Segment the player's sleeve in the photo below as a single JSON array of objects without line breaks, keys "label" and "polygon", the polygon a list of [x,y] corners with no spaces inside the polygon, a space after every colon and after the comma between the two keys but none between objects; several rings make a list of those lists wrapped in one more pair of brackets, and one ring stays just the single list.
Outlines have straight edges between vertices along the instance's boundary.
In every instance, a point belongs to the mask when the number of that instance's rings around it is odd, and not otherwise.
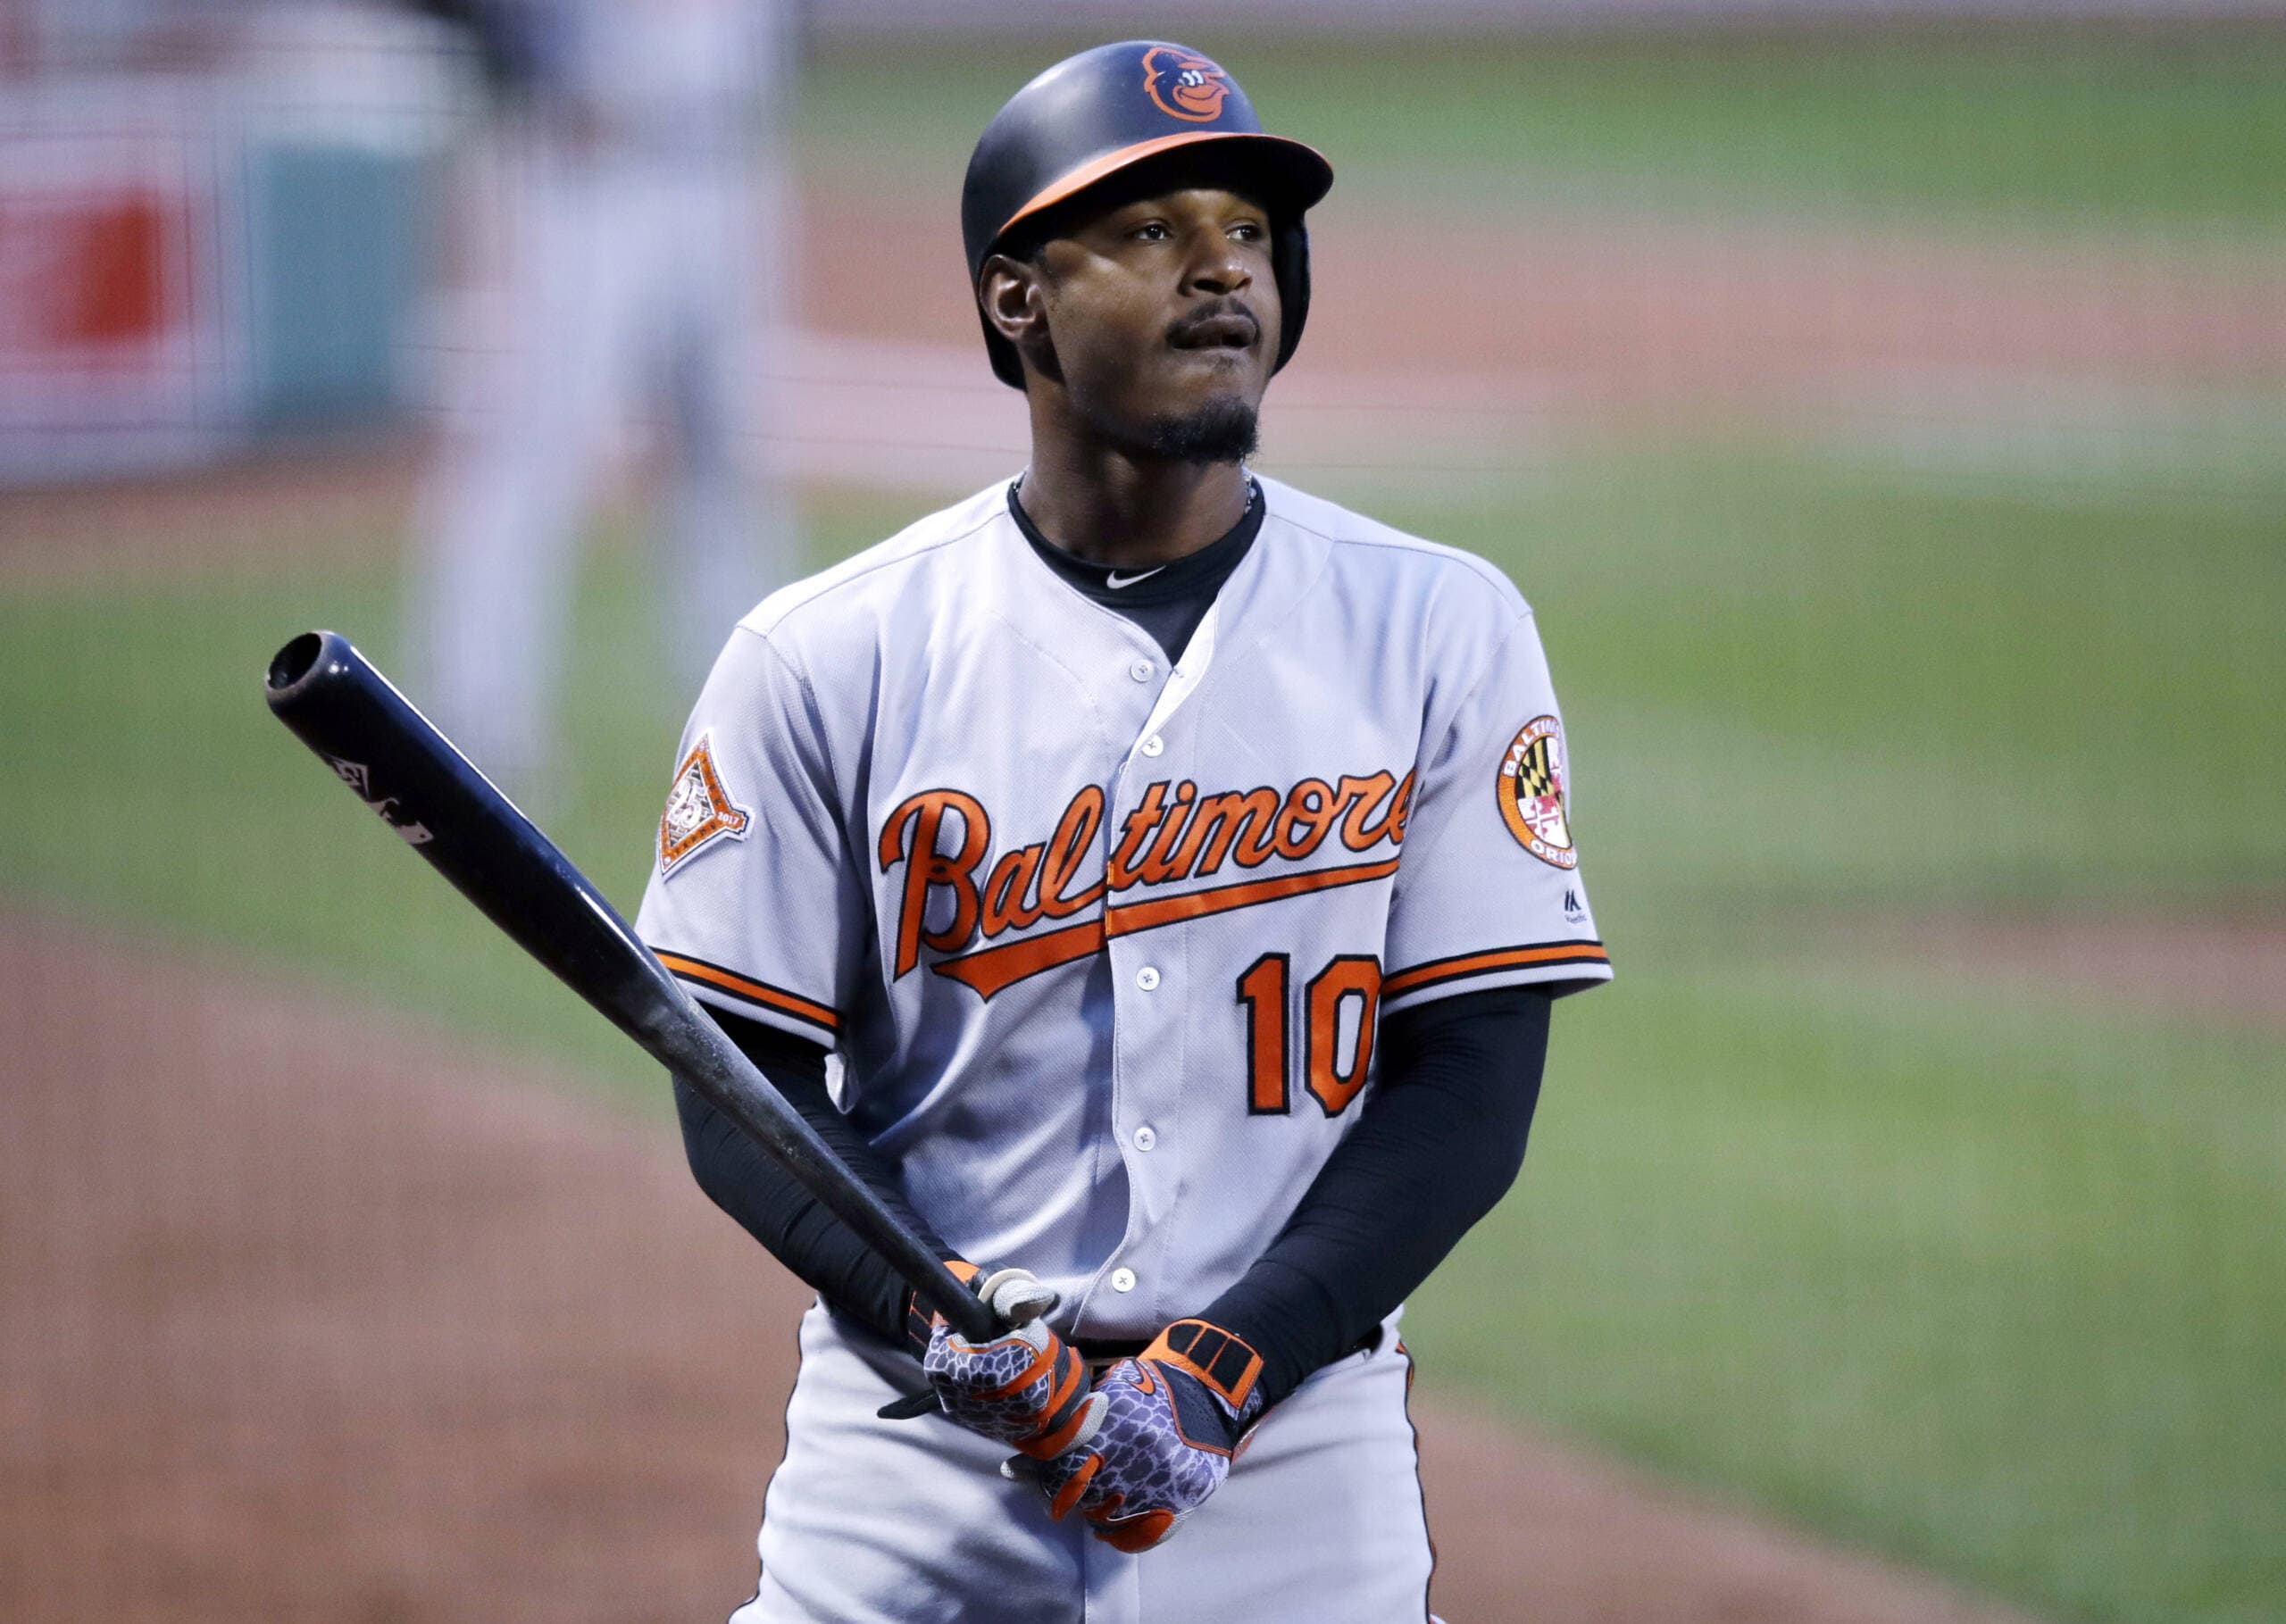
[{"label": "player's sleeve", "polygon": [[1609,979],[1613,971],[1589,902],[1573,818],[1574,795],[1562,718],[1532,615],[1520,605],[1516,615],[1496,631],[1453,639],[1453,681],[1463,696],[1440,717],[1433,709],[1409,810],[1384,951],[1383,1013],[1455,994],[1531,985],[1557,996]]},{"label": "player's sleeve", "polygon": [[863,971],[868,901],[862,878],[848,852],[824,721],[810,684],[768,638],[741,627],[718,660],[681,738],[663,812],[654,833],[650,880],[637,920],[637,931],[697,1000],[833,1049]]},{"label": "player's sleeve", "polygon": [[[930,1337],[930,1314],[914,1307],[912,1287],[877,1249],[780,1166],[687,1080],[678,1075],[674,1090],[689,1167],[701,1189],[798,1278],[816,1288],[837,1312],[896,1345],[924,1351]],[[842,1162],[902,1224],[939,1257],[954,1262],[957,1255],[914,1211],[892,1165],[830,1098],[826,1050],[786,1032],[719,1011],[722,1029]]]},{"label": "player's sleeve", "polygon": [[1264,1403],[1274,1405],[1314,1371],[1363,1345],[1509,1189],[1523,1165],[1539,1091],[1548,1030],[1550,1001],[1544,987],[1498,988],[1414,1005],[1380,1023],[1381,1076],[1351,1128],[1321,1167],[1285,1227],[1253,1267],[1197,1316],[1238,1336],[1262,1355]]}]

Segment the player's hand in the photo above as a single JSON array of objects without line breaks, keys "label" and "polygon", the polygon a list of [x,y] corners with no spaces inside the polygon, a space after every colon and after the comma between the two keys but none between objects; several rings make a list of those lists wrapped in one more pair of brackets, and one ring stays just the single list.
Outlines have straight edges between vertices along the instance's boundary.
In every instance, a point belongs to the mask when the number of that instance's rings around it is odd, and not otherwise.
[{"label": "player's hand", "polygon": [[1004,1471],[1035,1478],[1049,1497],[1051,1515],[1059,1520],[1077,1507],[1097,1537],[1125,1552],[1140,1552],[1164,1542],[1223,1482],[1263,1408],[1258,1385],[1263,1360],[1249,1345],[1205,1320],[1183,1320],[1167,1327],[1140,1355],[1114,1364],[1095,1387],[1105,1406],[1099,1424],[1087,1429],[1063,1453],[1020,1473],[1013,1461]]},{"label": "player's hand", "polygon": [[1066,1449],[1087,1432],[1104,1406],[1089,1390],[1086,1362],[1040,1320],[1056,1303],[1056,1294],[1023,1270],[1004,1269],[988,1274],[971,1270],[970,1285],[1011,1330],[980,1345],[966,1341],[940,1316],[933,1317],[922,1365],[941,1410],[961,1425],[1034,1458],[1045,1459]]}]

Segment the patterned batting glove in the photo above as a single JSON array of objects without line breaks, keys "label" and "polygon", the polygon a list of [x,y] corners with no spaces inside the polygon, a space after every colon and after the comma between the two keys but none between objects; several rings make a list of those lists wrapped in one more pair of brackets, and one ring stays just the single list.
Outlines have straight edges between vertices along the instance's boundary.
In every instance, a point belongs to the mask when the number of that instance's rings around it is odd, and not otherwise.
[{"label": "patterned batting glove", "polygon": [[977,1345],[964,1340],[940,1317],[934,1317],[922,1365],[941,1410],[962,1426],[1039,1460],[1064,1452],[1086,1433],[1104,1405],[1088,1388],[1086,1362],[1039,1319],[1057,1301],[1056,1295],[1026,1270],[1009,1269],[972,1278],[970,1284],[1011,1328],[1005,1336]]},{"label": "patterned batting glove", "polygon": [[1049,1496],[1051,1517],[1060,1520],[1077,1506],[1097,1537],[1125,1552],[1141,1552],[1163,1542],[1222,1483],[1264,1407],[1257,1384],[1264,1362],[1247,1344],[1205,1320],[1185,1319],[1166,1328],[1141,1354],[1115,1363],[1098,1381],[1095,1395],[1105,1402],[1099,1424],[1085,1429],[1063,1453],[1021,1475],[1034,1476]]}]

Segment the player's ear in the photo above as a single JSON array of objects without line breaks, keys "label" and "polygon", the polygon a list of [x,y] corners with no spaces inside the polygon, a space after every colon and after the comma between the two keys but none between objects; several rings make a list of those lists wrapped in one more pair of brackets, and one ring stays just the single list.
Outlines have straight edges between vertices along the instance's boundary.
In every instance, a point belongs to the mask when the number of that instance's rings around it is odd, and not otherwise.
[{"label": "player's ear", "polygon": [[1040,356],[1046,351],[1047,333],[1046,290],[1041,268],[1026,260],[996,253],[986,260],[979,276],[979,300],[987,322],[1020,352]]}]

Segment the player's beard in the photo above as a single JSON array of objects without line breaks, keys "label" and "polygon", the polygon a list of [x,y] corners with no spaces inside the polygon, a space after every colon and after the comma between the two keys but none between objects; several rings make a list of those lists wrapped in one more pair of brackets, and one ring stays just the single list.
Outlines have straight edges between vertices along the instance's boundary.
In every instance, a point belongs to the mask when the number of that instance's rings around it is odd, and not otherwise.
[{"label": "player's beard", "polygon": [[1258,447],[1258,414],[1255,406],[1240,397],[1224,396],[1210,401],[1189,413],[1160,415],[1147,424],[1146,446],[1153,455],[1170,460],[1206,464],[1242,462],[1253,455]]}]

